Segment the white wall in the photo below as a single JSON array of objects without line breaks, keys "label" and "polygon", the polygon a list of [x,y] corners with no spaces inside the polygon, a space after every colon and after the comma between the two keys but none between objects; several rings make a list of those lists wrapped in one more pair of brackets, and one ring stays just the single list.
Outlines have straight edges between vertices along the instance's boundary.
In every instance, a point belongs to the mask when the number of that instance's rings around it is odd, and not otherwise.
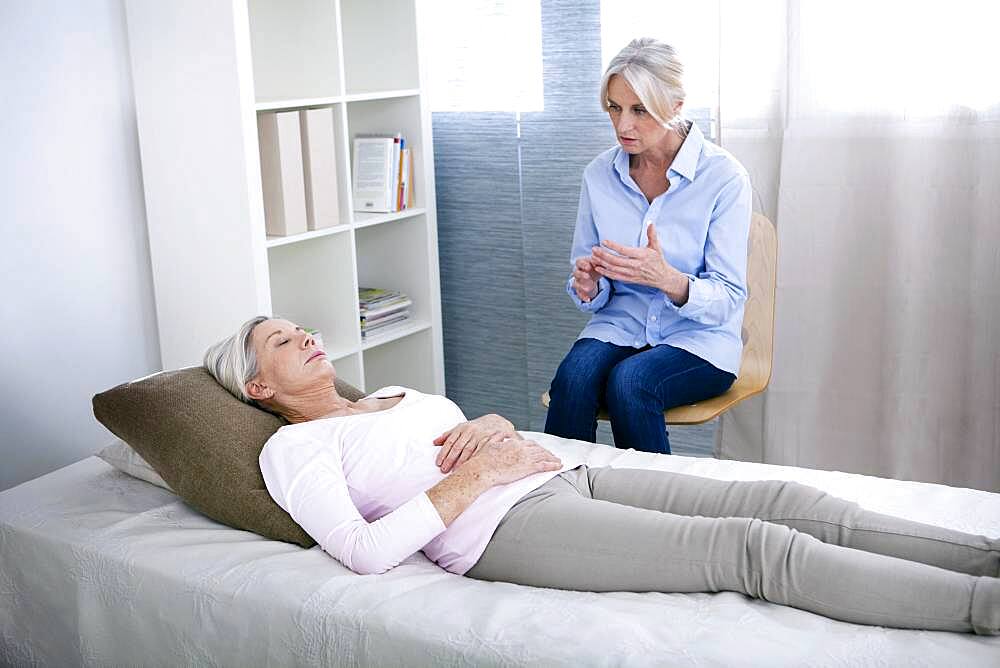
[{"label": "white wall", "polygon": [[156,371],[160,365],[124,9],[121,0],[34,2],[0,0],[0,221],[0,490],[86,457],[114,439],[93,417],[91,395],[124,381]]}]

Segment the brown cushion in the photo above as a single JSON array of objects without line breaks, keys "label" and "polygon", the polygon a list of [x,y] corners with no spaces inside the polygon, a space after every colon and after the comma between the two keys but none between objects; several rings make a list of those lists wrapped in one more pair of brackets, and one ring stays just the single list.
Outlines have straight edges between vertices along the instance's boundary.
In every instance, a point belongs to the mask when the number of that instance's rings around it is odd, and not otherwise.
[{"label": "brown cushion", "polygon": [[[234,528],[250,531],[269,538],[311,547],[316,543],[270,496],[266,489],[258,463],[259,454],[268,438],[287,421],[236,399],[201,366],[161,373],[117,386],[93,397],[94,414],[101,423],[140,454],[185,502],[208,517]],[[341,395],[352,401],[364,396],[362,392],[338,378],[335,387]]]}]

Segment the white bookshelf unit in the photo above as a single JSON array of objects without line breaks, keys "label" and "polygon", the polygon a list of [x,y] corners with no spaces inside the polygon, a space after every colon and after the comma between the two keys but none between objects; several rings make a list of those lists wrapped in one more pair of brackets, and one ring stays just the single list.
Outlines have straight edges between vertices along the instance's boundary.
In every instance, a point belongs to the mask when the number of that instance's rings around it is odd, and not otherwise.
[{"label": "white bookshelf unit", "polygon": [[[254,314],[279,315],[321,331],[325,348],[340,377],[368,391],[393,383],[443,395],[444,381],[431,126],[418,57],[418,0],[223,0],[207,3],[190,0],[127,0],[126,8],[162,362],[164,369],[199,364],[204,350]],[[339,217],[333,226],[284,237],[266,235],[257,121],[262,113],[329,108],[333,124]],[[357,133],[403,133],[414,157],[414,207],[395,213],[353,212],[351,146]],[[363,340],[359,327],[358,286],[401,290],[413,299],[410,319]]]}]

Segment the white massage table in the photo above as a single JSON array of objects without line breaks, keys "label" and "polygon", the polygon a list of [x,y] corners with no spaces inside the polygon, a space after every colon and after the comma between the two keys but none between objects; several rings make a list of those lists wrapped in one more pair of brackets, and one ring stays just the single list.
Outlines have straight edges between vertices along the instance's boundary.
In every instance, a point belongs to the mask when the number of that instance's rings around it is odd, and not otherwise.
[{"label": "white massage table", "polygon": [[[94,456],[0,493],[0,665],[290,666],[295,665],[434,666],[480,665],[533,666],[637,665],[706,666],[1000,666],[1000,639],[955,633],[898,630],[849,624],[737,594],[580,593],[483,582],[448,574],[418,553],[384,576],[356,576],[317,548],[307,550],[222,526],[193,511],[170,492],[121,473]],[[988,536],[1000,536],[1000,494],[951,487],[789,467],[621,451],[529,432],[525,433],[553,450],[571,447],[597,448],[605,463],[616,466],[656,468],[722,479],[793,479],[856,501],[871,509]]]}]

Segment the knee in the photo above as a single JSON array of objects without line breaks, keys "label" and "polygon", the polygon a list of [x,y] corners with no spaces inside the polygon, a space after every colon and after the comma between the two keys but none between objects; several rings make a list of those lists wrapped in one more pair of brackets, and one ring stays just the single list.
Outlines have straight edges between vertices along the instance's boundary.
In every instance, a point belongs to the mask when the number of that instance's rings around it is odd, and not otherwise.
[{"label": "knee", "polygon": [[647,403],[659,404],[659,402],[650,390],[648,380],[640,364],[634,363],[631,358],[618,364],[612,369],[608,379],[605,391],[606,402],[609,409],[631,407]]},{"label": "knee", "polygon": [[728,518],[744,522],[745,548],[740,559],[742,567],[739,575],[744,592],[757,598],[782,603],[792,598],[789,589],[802,575],[801,570],[805,565],[814,543],[819,543],[818,539],[790,527],[756,518]]},{"label": "knee", "polygon": [[551,401],[567,401],[574,397],[585,397],[597,399],[603,391],[603,375],[593,362],[580,355],[574,347],[561,362],[551,383],[550,392]]},{"label": "knee", "polygon": [[[770,486],[769,495],[772,500],[773,510],[780,513],[791,513],[807,517],[810,512],[815,513],[835,499],[832,495],[821,489],[792,480],[773,481],[761,481],[765,484]],[[852,505],[848,502],[844,501],[848,505]]]},{"label": "knee", "polygon": [[[785,543],[786,536],[781,535],[787,528],[780,525],[770,525],[758,518],[740,518],[743,528],[745,546],[738,562],[741,562],[738,575],[744,593],[754,597],[768,600],[766,584],[769,576],[779,577],[780,573],[770,573],[769,552],[776,548],[781,549]],[[771,527],[781,527],[777,532],[770,531]]]}]

